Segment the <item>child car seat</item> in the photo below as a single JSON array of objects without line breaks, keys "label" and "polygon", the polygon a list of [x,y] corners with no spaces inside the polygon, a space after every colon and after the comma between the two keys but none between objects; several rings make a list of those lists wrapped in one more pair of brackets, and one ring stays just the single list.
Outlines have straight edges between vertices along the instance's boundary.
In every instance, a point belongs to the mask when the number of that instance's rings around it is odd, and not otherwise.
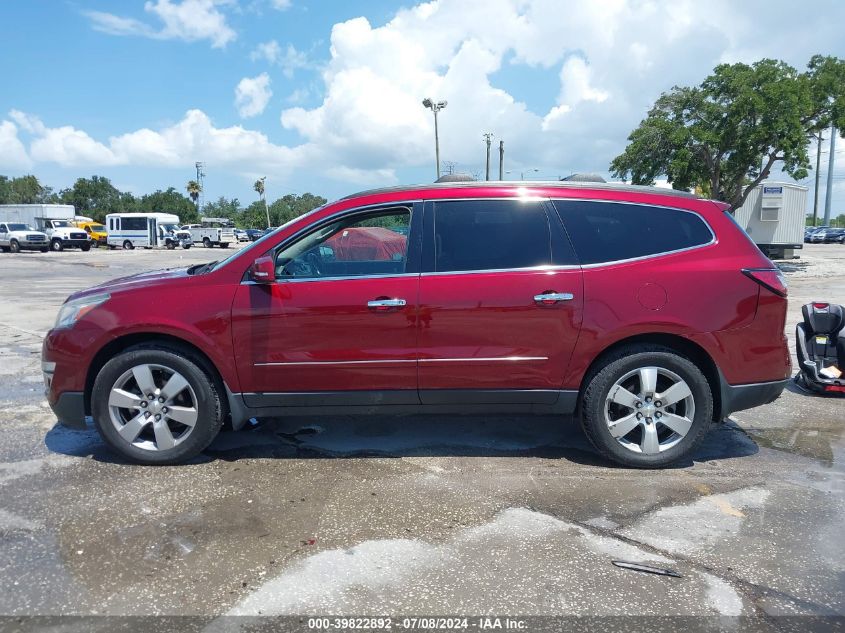
[{"label": "child car seat", "polygon": [[845,394],[845,310],[843,306],[824,302],[813,302],[802,306],[803,322],[796,325],[796,349],[798,357],[800,373],[796,378],[809,388],[820,392]]}]

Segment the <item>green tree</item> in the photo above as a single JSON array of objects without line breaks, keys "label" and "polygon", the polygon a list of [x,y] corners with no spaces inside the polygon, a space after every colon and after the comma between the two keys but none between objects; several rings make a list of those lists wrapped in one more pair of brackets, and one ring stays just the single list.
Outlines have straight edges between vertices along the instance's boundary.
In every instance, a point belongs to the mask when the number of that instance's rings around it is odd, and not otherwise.
[{"label": "green tree", "polygon": [[696,188],[711,197],[728,202],[735,208],[741,206],[751,189],[767,178],[776,164],[794,179],[804,179],[811,168],[808,149],[812,136],[833,122],[840,128],[845,121],[845,60],[831,57],[814,56],[805,72],[799,72],[783,62],[767,59],[751,64],[721,64],[697,87],[676,87],[660,96],[646,117],[628,138],[629,143],[624,152],[612,161],[610,168],[614,175],[639,184],[652,184],[658,176],[665,175],[676,189]]},{"label": "green tree", "polygon": [[197,210],[199,209],[198,201],[202,188],[198,182],[194,180],[189,180],[187,184],[186,189]]},{"label": "green tree", "polygon": [[237,222],[240,220],[240,204],[237,198],[228,199],[221,195],[217,201],[207,202],[202,209],[202,215],[208,217],[223,217],[231,219]]},{"label": "green tree", "polygon": [[9,178],[5,176],[0,176],[0,204],[35,204],[48,202],[52,193],[52,189],[43,187],[35,176],[31,175],[20,176],[22,177]]},{"label": "green tree", "polygon": [[131,208],[126,208],[134,199],[133,195],[123,193],[113,186],[109,178],[94,175],[90,178],[78,178],[72,187],[61,191],[59,195],[60,201],[64,204],[70,204],[74,206],[77,214],[93,217],[96,221],[103,222],[106,214],[135,210]]},{"label": "green tree", "polygon": [[195,223],[199,222],[199,214],[195,205],[189,198],[182,194],[173,187],[169,187],[166,191],[159,190],[141,197],[138,203],[138,210],[142,212],[154,212],[169,213],[177,215],[183,223]]}]

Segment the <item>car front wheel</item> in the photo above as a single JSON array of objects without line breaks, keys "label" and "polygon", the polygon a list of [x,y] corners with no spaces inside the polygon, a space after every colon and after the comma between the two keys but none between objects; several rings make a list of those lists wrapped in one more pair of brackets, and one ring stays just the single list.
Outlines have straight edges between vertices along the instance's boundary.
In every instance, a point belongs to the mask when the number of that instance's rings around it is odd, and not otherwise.
[{"label": "car front wheel", "polygon": [[93,418],[102,437],[113,449],[134,462],[152,465],[181,463],[193,457],[206,448],[218,433],[224,417],[224,408],[217,387],[198,361],[180,353],[163,348],[139,347],[127,351],[107,362],[96,378],[91,398]]},{"label": "car front wheel", "polygon": [[713,414],[713,399],[709,383],[702,372],[693,362],[669,348],[651,345],[642,345],[622,349],[608,358],[588,382],[581,404],[581,422],[587,436],[598,451],[611,460],[626,466],[640,468],[658,468],[667,466],[688,455],[702,441],[710,426]]}]

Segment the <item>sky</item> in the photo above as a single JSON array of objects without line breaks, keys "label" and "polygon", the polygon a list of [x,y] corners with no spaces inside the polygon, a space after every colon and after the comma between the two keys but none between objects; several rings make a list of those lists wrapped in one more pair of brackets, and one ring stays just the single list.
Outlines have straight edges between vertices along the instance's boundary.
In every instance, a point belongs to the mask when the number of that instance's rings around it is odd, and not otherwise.
[{"label": "sky", "polygon": [[[716,0],[698,1],[441,0],[410,2],[319,0],[6,0],[0,4],[0,74],[0,174],[13,176],[32,173],[57,190],[71,185],[76,178],[95,174],[109,177],[118,188],[140,194],[174,185],[183,191],[199,160],[205,164],[205,200],[236,197],[245,205],[255,199],[252,182],[265,175],[268,198],[309,191],[333,199],[366,188],[435,180],[433,115],[420,104],[425,97],[449,102],[439,114],[441,157],[445,168],[484,176],[485,133],[493,133],[492,172],[496,178],[499,140],[504,142],[506,179],[555,179],[574,172],[607,173],[609,162],[624,149],[627,137],[660,94],[674,85],[696,85],[719,63],[778,58],[802,69],[814,53],[845,57],[845,1]],[[837,139],[833,215],[845,211],[845,139]],[[828,153],[822,159],[822,206]]]}]

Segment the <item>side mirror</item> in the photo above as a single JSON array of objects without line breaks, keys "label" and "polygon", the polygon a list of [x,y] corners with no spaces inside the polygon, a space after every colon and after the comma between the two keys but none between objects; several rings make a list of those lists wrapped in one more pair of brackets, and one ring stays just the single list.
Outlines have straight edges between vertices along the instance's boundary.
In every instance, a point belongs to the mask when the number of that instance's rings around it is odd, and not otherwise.
[{"label": "side mirror", "polygon": [[275,262],[273,256],[263,256],[254,261],[249,270],[249,275],[252,281],[263,284],[273,283],[275,280]]}]

